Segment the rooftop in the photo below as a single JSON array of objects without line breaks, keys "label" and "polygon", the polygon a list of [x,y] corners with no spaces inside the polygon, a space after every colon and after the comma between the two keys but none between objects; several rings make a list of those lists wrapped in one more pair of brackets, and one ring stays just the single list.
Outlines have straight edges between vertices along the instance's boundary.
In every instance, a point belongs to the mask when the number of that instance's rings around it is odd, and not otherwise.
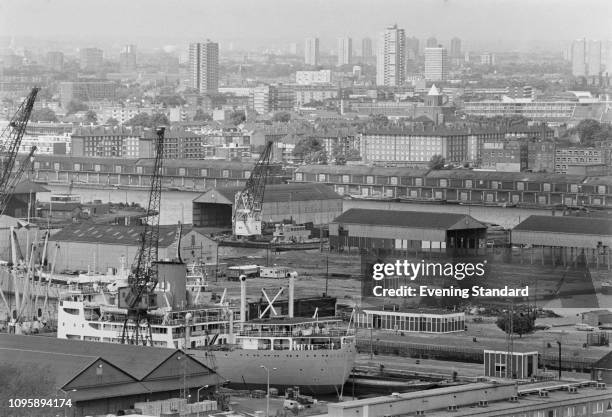
[{"label": "rooftop", "polygon": [[469,215],[450,213],[423,212],[405,211],[379,210],[359,209],[352,208],[348,210],[336,218],[332,223],[363,224],[378,226],[390,226],[411,228],[449,230],[469,227],[486,229],[485,225],[477,221]]},{"label": "rooftop", "polygon": [[612,219],[587,217],[559,216],[550,216],[532,215],[516,226],[513,231],[541,232],[548,233],[558,233],[584,235],[607,236],[612,236]]},{"label": "rooftop", "polygon": [[[51,241],[111,244],[117,244],[138,246],[139,242],[140,236],[143,230],[143,226],[124,226],[99,224],[101,225],[84,224],[80,225],[70,226],[62,229],[51,236]],[[159,241],[159,247],[165,248],[173,244],[176,240],[177,226],[160,226]],[[187,234],[191,230],[191,226],[183,226],[183,236]]]},{"label": "rooftop", "polygon": [[[289,184],[283,184],[267,185],[264,194],[264,202],[271,203],[299,201],[325,200],[341,199],[341,196],[334,192],[332,188],[323,184],[303,183],[293,183]],[[236,193],[242,191],[244,187],[224,187],[210,190],[197,197],[193,202],[208,202],[213,194],[217,193],[229,202],[233,204]]]}]

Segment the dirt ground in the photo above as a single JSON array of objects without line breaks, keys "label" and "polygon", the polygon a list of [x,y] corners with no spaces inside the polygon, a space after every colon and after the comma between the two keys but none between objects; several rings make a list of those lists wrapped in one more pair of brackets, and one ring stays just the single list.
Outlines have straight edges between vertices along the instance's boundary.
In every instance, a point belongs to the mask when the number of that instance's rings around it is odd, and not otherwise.
[{"label": "dirt ground", "polygon": [[[338,298],[339,303],[361,305],[360,286],[360,260],[358,256],[324,252],[316,250],[282,252],[277,254],[264,250],[222,247],[220,251],[219,262],[226,262],[230,265],[252,264],[285,266],[295,269],[299,275],[296,284],[296,297],[319,296],[325,292],[326,284],[326,275],[328,272],[327,294]],[[557,340],[562,342],[562,356],[567,357],[598,359],[611,350],[609,347],[582,347],[586,342],[587,332],[576,330],[574,324],[580,322],[580,318],[572,311],[568,310],[566,317],[557,319],[553,318],[539,318],[536,323],[544,323],[554,326],[548,330],[542,330],[520,337],[514,336],[514,351],[530,351],[537,350],[548,355],[557,355]],[[485,349],[506,350],[508,345],[506,334],[495,325],[495,317],[484,317],[483,322],[474,322],[475,315],[467,315],[467,331],[447,334],[409,333],[402,335],[387,331],[377,331],[372,334],[375,339],[452,346],[461,346]],[[248,280],[247,291],[249,299],[257,300],[262,297],[261,288],[271,289],[268,295],[277,293],[273,290],[287,285],[286,280],[258,278]],[[215,292],[220,293],[227,288],[227,296],[238,299],[240,292],[240,283],[222,278],[215,282],[211,281],[211,289]],[[530,278],[527,271],[528,265],[514,268],[526,281]],[[359,337],[370,338],[370,331],[361,328],[358,333]],[[540,288],[546,287],[540,283]],[[504,268],[510,269],[512,265]],[[551,348],[547,347],[550,342]]]}]

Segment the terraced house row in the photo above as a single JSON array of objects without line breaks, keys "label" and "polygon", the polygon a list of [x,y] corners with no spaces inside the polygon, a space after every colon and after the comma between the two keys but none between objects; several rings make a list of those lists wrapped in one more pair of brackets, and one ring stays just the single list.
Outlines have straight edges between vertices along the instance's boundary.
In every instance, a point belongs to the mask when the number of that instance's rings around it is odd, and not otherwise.
[{"label": "terraced house row", "polygon": [[537,173],[477,171],[464,169],[454,170],[436,170],[401,168],[374,167],[361,165],[349,166],[316,165],[299,167],[293,174],[293,182],[314,182],[328,184],[340,195],[363,198],[382,199],[404,199],[414,201],[423,201],[506,206],[510,205],[544,207],[561,206],[578,207],[576,206],[612,207],[612,177],[591,177],[572,175]]},{"label": "terraced house row", "polygon": [[[103,158],[56,156],[44,156],[37,157],[33,165],[33,172],[32,179],[39,182],[84,184],[96,187],[114,186],[119,187],[148,187],[153,169],[153,160],[146,158],[135,159],[119,158]],[[184,190],[204,191],[214,187],[240,186],[244,185],[251,174],[254,164],[250,163],[221,161],[217,160],[165,160],[163,164],[163,187]],[[285,178],[283,168],[278,164],[270,164],[269,184],[282,182]]]}]

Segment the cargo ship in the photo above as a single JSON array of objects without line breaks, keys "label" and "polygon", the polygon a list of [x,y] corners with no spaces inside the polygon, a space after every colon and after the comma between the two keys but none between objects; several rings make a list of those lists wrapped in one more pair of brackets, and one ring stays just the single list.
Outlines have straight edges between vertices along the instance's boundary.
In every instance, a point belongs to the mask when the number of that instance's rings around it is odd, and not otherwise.
[{"label": "cargo ship", "polygon": [[[340,393],[354,366],[356,355],[355,330],[337,318],[302,318],[294,317],[294,285],[297,274],[292,272],[287,274],[288,282],[288,315],[284,317],[275,317],[246,320],[246,276],[241,276],[240,314],[239,331],[234,334],[234,326],[230,326],[232,332],[227,339],[228,343],[189,349],[187,352],[212,368],[228,381],[231,386],[248,390],[266,388],[268,381],[271,387],[285,389],[297,386],[303,394],[317,394]],[[269,307],[274,310],[273,304]]]},{"label": "cargo ship", "polygon": [[[336,318],[293,318],[295,272],[289,275],[289,314],[285,317],[280,316],[264,319],[246,320],[246,276],[240,276],[241,286],[240,312],[236,311],[222,297],[218,303],[204,302],[208,294],[202,268],[185,268],[184,264],[177,262],[158,262],[160,281],[156,290],[159,308],[149,312],[150,333],[146,324],[128,322],[127,335],[135,334],[135,326],[140,326],[138,333],[145,336],[145,343],[151,346],[183,349],[218,373],[232,384],[241,388],[254,389],[266,387],[269,370],[270,386],[283,389],[298,386],[303,394],[339,393],[349,376],[355,362],[356,348],[354,330]],[[65,293],[58,305],[58,338],[113,343],[121,343],[126,311],[118,307],[117,288],[126,285],[121,283],[104,284],[88,283]],[[129,337],[126,343],[135,343]]]}]

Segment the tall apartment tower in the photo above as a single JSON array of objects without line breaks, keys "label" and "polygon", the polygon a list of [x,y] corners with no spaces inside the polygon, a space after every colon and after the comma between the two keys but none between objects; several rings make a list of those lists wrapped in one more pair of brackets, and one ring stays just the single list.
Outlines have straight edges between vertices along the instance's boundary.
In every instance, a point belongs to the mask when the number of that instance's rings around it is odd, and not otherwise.
[{"label": "tall apartment tower", "polygon": [[586,39],[577,39],[572,44],[572,75],[576,77],[583,77],[587,75],[586,60]]},{"label": "tall apartment tower", "polygon": [[218,91],[219,75],[219,48],[217,43],[207,40],[203,43],[191,43],[189,49],[189,67],[191,79],[191,86],[203,94],[208,93],[215,93]]},{"label": "tall apartment tower", "polygon": [[352,39],[349,37],[342,37],[338,39],[338,59],[337,64],[338,66],[347,65],[352,63]]},{"label": "tall apartment tower", "polygon": [[386,29],[380,36],[378,47],[377,58],[376,83],[380,86],[401,86],[405,81],[406,70],[405,68],[406,62],[405,33],[404,29],[399,28],[395,25]]},{"label": "tall apartment tower", "polygon": [[122,49],[119,57],[120,69],[121,72],[131,72],[136,70],[136,45],[125,45]]},{"label": "tall apartment tower", "polygon": [[305,51],[304,49],[305,57],[305,64],[315,66],[319,65],[319,38],[307,38],[305,41]]},{"label": "tall apartment tower", "polygon": [[460,58],[462,57],[461,46],[461,39],[457,37],[453,37],[451,40],[450,47],[450,57],[453,58]]},{"label": "tall apartment tower", "polygon": [[370,38],[363,38],[362,43],[362,52],[361,54],[363,58],[367,59],[372,57],[373,56],[373,52],[372,39]]},{"label": "tall apartment tower", "polygon": [[79,51],[80,68],[85,70],[96,71],[100,69],[102,65],[103,61],[103,50],[96,48],[84,48]]},{"label": "tall apartment tower", "polygon": [[417,59],[419,55],[419,45],[420,43],[418,38],[414,37],[406,37],[406,55],[408,60],[413,60],[413,61]]},{"label": "tall apartment tower", "polygon": [[429,37],[426,41],[426,43],[425,47],[436,47],[438,46],[438,42],[436,38],[436,37],[431,36],[433,37]]},{"label": "tall apartment tower", "polygon": [[425,48],[425,79],[432,81],[445,81],[448,77],[448,59],[447,50],[441,46],[433,47]]},{"label": "tall apartment tower", "polygon": [[592,40],[588,42],[586,63],[587,65],[587,71],[589,76],[597,76],[601,74],[602,70],[602,42],[597,40]]}]

